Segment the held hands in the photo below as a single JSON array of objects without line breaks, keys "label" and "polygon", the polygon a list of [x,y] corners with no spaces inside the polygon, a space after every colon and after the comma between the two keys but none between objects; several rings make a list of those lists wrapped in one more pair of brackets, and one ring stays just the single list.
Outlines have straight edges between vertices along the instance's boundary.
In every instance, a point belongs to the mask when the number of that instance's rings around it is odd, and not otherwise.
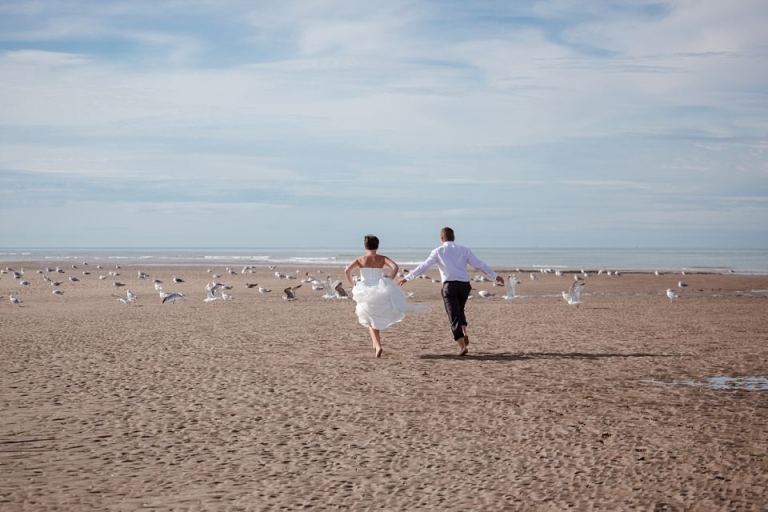
[{"label": "held hands", "polygon": [[496,282],[500,285],[504,285],[504,280],[501,276],[497,276],[496,278]]},{"label": "held hands", "polygon": [[408,281],[404,278],[401,278],[397,280],[396,283],[398,286],[402,286]]}]

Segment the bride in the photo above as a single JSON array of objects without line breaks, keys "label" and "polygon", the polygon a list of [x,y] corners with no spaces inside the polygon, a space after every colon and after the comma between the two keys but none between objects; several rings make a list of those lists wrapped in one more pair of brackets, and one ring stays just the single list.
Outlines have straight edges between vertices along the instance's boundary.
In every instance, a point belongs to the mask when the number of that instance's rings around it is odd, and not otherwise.
[{"label": "bride", "polygon": [[[373,235],[365,235],[364,240],[364,247],[367,253],[353,260],[345,269],[345,273],[348,283],[353,286],[352,294],[356,304],[356,313],[361,324],[369,329],[376,358],[381,357],[382,351],[380,335],[380,330],[385,329],[403,320],[406,312],[423,312],[429,308],[424,305],[416,305],[408,303],[405,294],[392,280],[396,277],[399,267],[394,261],[383,255],[377,254],[380,239]],[[359,267],[361,280],[355,283],[352,277],[352,272]],[[384,269],[385,265],[390,268],[385,276]]]}]

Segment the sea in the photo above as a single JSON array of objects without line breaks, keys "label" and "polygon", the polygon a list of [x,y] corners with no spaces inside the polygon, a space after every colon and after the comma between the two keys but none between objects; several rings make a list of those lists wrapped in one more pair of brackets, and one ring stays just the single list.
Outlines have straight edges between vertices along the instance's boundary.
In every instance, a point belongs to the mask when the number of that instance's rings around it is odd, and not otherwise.
[{"label": "sea", "polygon": [[[616,270],[626,272],[651,272],[656,270],[666,272],[731,273],[757,275],[768,275],[768,249],[666,249],[610,248],[491,248],[474,247],[473,251],[481,259],[497,270],[535,270],[546,269],[572,271]],[[178,265],[281,266],[343,266],[364,252],[359,248],[0,248],[0,267],[3,261],[24,262],[73,262],[100,264]],[[404,268],[413,267],[425,259],[433,247],[388,248],[384,253]]]}]

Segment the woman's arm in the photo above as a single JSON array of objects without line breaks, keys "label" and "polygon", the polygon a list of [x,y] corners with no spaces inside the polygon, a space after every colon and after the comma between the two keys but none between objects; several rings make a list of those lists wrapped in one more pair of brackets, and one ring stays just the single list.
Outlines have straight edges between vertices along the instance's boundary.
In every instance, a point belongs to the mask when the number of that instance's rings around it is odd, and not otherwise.
[{"label": "woman's arm", "polygon": [[344,272],[347,280],[350,285],[354,287],[356,285],[355,284],[352,278],[351,273],[354,269],[359,268],[360,266],[358,259],[356,259],[350,263],[345,269]]},{"label": "woman's arm", "polygon": [[395,279],[398,273],[399,269],[399,265],[389,258],[385,256],[384,255],[385,263],[392,268],[392,272],[390,276],[389,275],[390,279]]}]

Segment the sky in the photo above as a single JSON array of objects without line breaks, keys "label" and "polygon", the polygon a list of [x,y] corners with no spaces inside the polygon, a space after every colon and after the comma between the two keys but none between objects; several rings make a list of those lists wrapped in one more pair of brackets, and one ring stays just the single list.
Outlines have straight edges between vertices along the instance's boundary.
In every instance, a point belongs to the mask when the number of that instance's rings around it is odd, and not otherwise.
[{"label": "sky", "polygon": [[765,0],[425,1],[82,0],[0,1],[0,247],[356,247],[367,232],[380,236],[383,248],[435,246],[442,226],[454,227],[458,242],[477,247],[768,248],[768,4]]}]

